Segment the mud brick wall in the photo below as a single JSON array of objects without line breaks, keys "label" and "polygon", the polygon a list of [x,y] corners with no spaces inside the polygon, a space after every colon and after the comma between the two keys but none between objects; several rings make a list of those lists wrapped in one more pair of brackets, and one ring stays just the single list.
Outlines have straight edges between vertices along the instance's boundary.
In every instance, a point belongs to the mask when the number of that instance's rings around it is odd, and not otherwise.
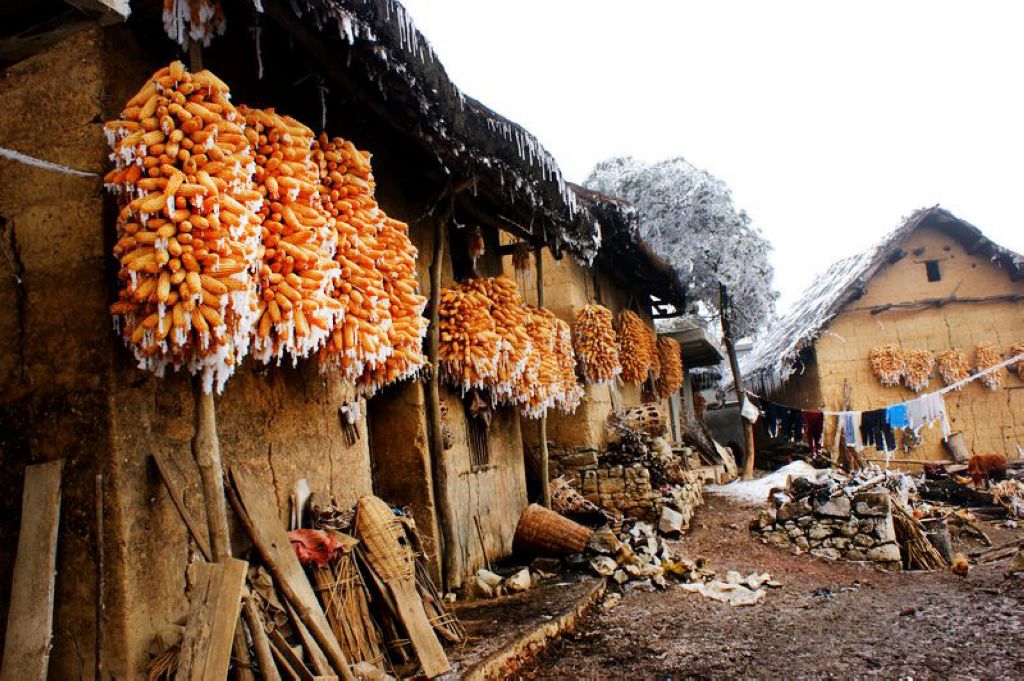
[{"label": "mud brick wall", "polygon": [[864,491],[851,498],[841,495],[835,498],[813,501],[809,498],[790,501],[776,508],[762,511],[750,529],[761,534],[767,543],[832,560],[871,561],[884,568],[897,570],[902,568],[900,547],[897,543],[889,493],[885,491]]}]

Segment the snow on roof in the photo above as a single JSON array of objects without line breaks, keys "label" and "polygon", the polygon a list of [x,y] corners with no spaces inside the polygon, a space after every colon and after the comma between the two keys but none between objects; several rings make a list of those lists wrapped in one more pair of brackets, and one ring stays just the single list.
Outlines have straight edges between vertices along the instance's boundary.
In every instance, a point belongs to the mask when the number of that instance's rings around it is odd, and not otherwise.
[{"label": "snow on roof", "polygon": [[859,254],[837,261],[823,274],[818,277],[804,296],[758,340],[750,354],[740,360],[741,370],[750,390],[761,393],[770,392],[785,383],[792,374],[802,369],[801,353],[811,346],[845,305],[863,295],[869,280],[886,264],[894,262],[905,255],[898,247],[913,231],[923,226],[933,227],[945,232],[965,245],[969,252],[983,254],[1007,269],[1013,280],[1024,279],[1024,256],[991,242],[977,228],[938,206],[933,206],[915,212],[878,244]]}]

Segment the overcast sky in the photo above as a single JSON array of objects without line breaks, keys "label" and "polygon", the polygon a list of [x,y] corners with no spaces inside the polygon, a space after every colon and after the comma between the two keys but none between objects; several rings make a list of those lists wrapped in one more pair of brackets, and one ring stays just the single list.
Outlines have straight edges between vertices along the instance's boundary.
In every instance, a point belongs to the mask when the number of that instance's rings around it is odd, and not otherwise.
[{"label": "overcast sky", "polygon": [[451,77],[463,90],[533,132],[554,155],[568,179],[581,182],[596,162],[618,154],[653,160],[680,155],[729,183],[737,200],[773,243],[777,285],[784,310],[830,262],[870,246],[916,208],[940,203],[1003,245],[1024,253],[1024,222],[1018,202],[1024,179],[1024,1],[862,0],[846,3],[827,0],[403,0],[417,24],[435,48]]}]

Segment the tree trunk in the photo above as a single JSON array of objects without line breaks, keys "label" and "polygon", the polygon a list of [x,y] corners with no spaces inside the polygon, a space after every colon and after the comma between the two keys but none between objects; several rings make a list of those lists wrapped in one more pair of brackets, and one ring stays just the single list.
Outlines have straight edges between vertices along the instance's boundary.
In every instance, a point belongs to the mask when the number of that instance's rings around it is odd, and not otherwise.
[{"label": "tree trunk", "polygon": [[720,312],[723,337],[734,381],[734,388],[740,407],[740,413],[738,417],[742,428],[744,455],[742,477],[747,480],[752,479],[755,461],[755,449],[752,424],[742,416],[742,407],[746,397],[738,360],[735,349],[732,327],[732,315],[731,302],[727,289],[724,285],[720,285]]},{"label": "tree trunk", "polygon": [[[547,421],[546,412],[539,419],[540,469],[541,504],[549,509],[551,505],[549,479],[549,455],[547,437]],[[543,273],[543,248],[535,249],[536,271],[537,301],[537,308],[543,308],[545,303]]]}]

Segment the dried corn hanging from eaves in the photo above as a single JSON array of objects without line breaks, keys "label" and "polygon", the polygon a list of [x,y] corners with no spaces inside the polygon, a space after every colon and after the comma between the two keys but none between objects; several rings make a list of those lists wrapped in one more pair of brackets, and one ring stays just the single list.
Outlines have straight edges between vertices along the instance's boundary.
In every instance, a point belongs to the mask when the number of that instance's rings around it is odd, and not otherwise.
[{"label": "dried corn hanging from eaves", "polygon": [[622,367],[622,378],[627,382],[639,385],[646,381],[652,365],[650,332],[647,327],[638,315],[630,310],[624,310],[618,317],[617,340],[620,360]]},{"label": "dried corn hanging from eaves", "polygon": [[583,378],[586,382],[599,384],[611,381],[622,372],[615,331],[612,322],[612,314],[610,310],[600,305],[587,305],[576,313],[572,329],[573,344]]},{"label": "dried corn hanging from eaves", "polygon": [[566,323],[558,319],[548,310],[527,306],[529,313],[526,329],[530,339],[530,351],[525,368],[516,383],[514,401],[521,406],[523,414],[530,418],[538,418],[555,406],[567,414],[574,411],[582,399],[583,391],[576,378],[574,353],[572,348],[571,331]]},{"label": "dried corn hanging from eaves", "polygon": [[208,70],[191,74],[177,61],[156,72],[126,106],[119,119],[105,124],[115,167],[105,178],[106,187],[118,193],[120,206],[114,254],[121,263],[119,300],[110,307],[125,341],[144,368],[161,375],[169,365],[202,374],[204,391],[220,390],[248,350],[256,309],[256,287],[251,273],[258,256],[259,229],[256,213],[263,201],[253,182],[254,165],[251,147],[243,133],[240,116],[230,102],[228,87]]},{"label": "dried corn hanging from eaves", "polygon": [[657,340],[657,349],[660,361],[661,371],[656,383],[659,397],[666,398],[679,391],[683,384],[684,372],[681,355],[681,349],[679,343],[673,339],[666,336],[660,336]]},{"label": "dried corn hanging from eaves", "polygon": [[970,375],[970,366],[966,354],[959,348],[950,348],[938,353],[937,360],[940,375],[946,386],[951,385],[960,381],[966,378]]},{"label": "dried corn hanging from eaves", "polygon": [[930,377],[935,366],[935,356],[930,351],[923,349],[911,349],[904,352],[905,366],[903,381],[907,388],[915,392],[920,392],[929,386]]},{"label": "dried corn hanging from eaves", "polygon": [[[1010,357],[1015,357],[1024,353],[1024,340],[1011,345],[1010,350]],[[1018,362],[1014,365],[1017,374],[1020,379],[1024,380],[1024,360]]]},{"label": "dried corn hanging from eaves", "polygon": [[190,41],[197,42],[208,47],[214,35],[223,35],[226,30],[226,20],[219,0],[164,0],[162,18],[165,31],[169,37],[183,47]]},{"label": "dried corn hanging from eaves", "polygon": [[243,106],[239,109],[246,121],[245,134],[255,151],[257,188],[263,194],[261,260],[258,276],[261,297],[253,355],[264,362],[279,361],[289,354],[295,362],[299,357],[307,357],[324,345],[329,334],[343,314],[342,307],[332,296],[340,268],[334,260],[337,242],[334,218],[324,209],[319,190],[319,170],[311,155],[313,132],[294,118],[278,114],[272,109],[262,110]]},{"label": "dried corn hanging from eaves", "polygon": [[883,386],[889,387],[898,385],[906,370],[906,363],[904,354],[901,348],[895,344],[882,344],[871,349],[869,353],[869,361],[873,373]]},{"label": "dried corn hanging from eaves", "polygon": [[[998,364],[1003,361],[1003,359],[995,343],[988,341],[978,342],[975,348],[975,366],[980,371]],[[980,380],[986,387],[992,390],[996,390],[1003,385],[1006,374],[1006,369],[999,369],[981,377]]]}]

